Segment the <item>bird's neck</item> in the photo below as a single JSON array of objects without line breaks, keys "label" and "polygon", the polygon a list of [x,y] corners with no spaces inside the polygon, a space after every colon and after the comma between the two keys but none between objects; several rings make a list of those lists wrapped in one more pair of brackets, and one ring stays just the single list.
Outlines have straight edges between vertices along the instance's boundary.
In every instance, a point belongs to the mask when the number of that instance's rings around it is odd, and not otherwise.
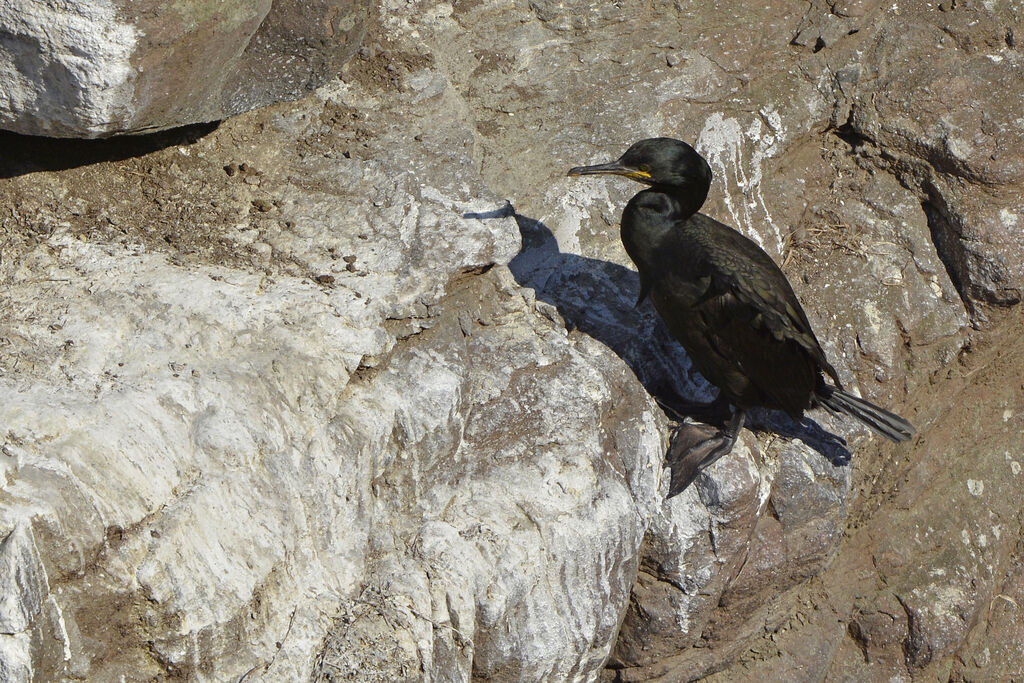
[{"label": "bird's neck", "polygon": [[621,238],[627,252],[642,273],[657,260],[666,240],[671,238],[678,225],[688,217],[682,211],[679,201],[671,195],[653,188],[639,192],[629,201],[624,210],[621,222]]},{"label": "bird's neck", "polygon": [[679,214],[681,219],[685,219],[697,213],[706,200],[710,187],[695,187],[690,184],[686,186],[670,185],[655,185],[644,192],[654,192],[662,194],[669,198],[675,205],[675,212]]},{"label": "bird's neck", "polygon": [[628,254],[641,271],[647,266],[664,256],[663,250],[667,240],[673,240],[681,237],[680,230],[684,229],[690,217],[697,213],[707,196],[707,188],[701,188],[657,185],[636,194],[629,202],[623,213],[621,224],[621,237]]}]

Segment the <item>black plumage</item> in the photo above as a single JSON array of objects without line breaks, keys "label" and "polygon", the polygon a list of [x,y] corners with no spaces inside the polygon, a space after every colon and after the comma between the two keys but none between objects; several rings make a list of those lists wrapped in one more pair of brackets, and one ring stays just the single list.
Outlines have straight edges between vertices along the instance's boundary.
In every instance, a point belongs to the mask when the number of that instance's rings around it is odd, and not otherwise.
[{"label": "black plumage", "polygon": [[[648,296],[674,336],[679,340],[702,375],[721,390],[720,397],[734,407],[731,419],[719,434],[674,456],[685,459],[695,453],[701,458],[691,469],[693,476],[731,450],[750,407],[780,409],[799,420],[805,410],[817,406],[854,417],[892,441],[906,441],[915,431],[905,419],[844,391],[835,369],[830,365],[784,273],[757,244],[733,229],[697,212],[707,197],[712,177],[709,165],[689,144],[668,137],[638,141],[616,162],[570,169],[569,175],[618,174],[651,186],[631,198],[621,219],[621,239],[639,274],[642,300]],[[670,496],[682,490],[689,482],[674,482]]]}]

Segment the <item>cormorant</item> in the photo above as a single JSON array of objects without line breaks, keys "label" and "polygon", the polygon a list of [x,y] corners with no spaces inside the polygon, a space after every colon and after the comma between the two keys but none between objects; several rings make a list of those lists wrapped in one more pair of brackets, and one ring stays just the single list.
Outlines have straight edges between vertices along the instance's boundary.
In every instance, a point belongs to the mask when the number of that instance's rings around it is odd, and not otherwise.
[{"label": "cormorant", "polygon": [[[637,306],[648,296],[676,339],[681,342],[698,371],[721,391],[716,403],[727,401],[734,409],[724,429],[675,456],[684,460],[708,451],[696,464],[690,463],[685,481],[673,481],[669,497],[683,490],[698,473],[731,451],[745,420],[746,410],[755,407],[780,409],[798,421],[805,410],[818,406],[853,417],[883,436],[897,442],[909,440],[915,429],[905,419],[844,391],[836,371],[828,361],[783,271],[757,244],[734,229],[698,213],[707,196],[713,175],[707,162],[687,143],[671,138],[651,138],[634,143],[616,162],[572,168],[567,175],[618,174],[650,186],[630,199],[621,218],[621,240],[638,270],[641,288]],[[826,373],[835,385],[825,382]]]}]

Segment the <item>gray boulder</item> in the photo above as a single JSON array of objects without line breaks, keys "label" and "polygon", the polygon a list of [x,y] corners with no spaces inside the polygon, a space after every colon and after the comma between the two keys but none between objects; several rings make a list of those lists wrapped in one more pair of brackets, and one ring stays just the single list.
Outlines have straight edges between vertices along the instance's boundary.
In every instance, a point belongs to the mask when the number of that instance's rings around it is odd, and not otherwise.
[{"label": "gray boulder", "polygon": [[83,138],[156,131],[188,124],[218,120],[265,105],[301,97],[330,79],[359,46],[371,6],[358,0],[316,0],[312,2],[168,2],[105,0],[98,2],[17,2],[0,6],[0,84],[0,128],[23,134]]}]

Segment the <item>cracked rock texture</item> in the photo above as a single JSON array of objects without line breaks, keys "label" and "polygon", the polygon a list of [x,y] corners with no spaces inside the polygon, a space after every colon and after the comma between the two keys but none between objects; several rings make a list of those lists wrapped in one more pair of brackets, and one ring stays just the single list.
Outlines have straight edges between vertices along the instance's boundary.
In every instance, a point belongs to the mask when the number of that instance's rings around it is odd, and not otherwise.
[{"label": "cracked rock texture", "polygon": [[[130,139],[70,142],[5,135],[0,171],[0,539],[0,677],[4,680],[716,680],[1001,680],[1024,676],[1020,649],[1024,337],[1019,303],[1024,263],[1019,237],[1024,168],[1019,3],[817,2],[795,6],[472,0],[450,3],[386,0],[377,6],[338,4],[365,18],[366,36],[357,55],[313,95],[212,124]],[[634,140],[655,134],[692,140],[716,175],[706,211],[755,239],[784,266],[843,382],[913,420],[921,434],[907,446],[881,444],[862,429],[818,413],[798,424],[774,413],[755,414],[734,450],[671,501],[662,461],[674,421],[658,404],[714,397],[648,305],[634,306],[639,283],[617,239],[617,216],[637,186],[620,179],[566,179],[569,166],[615,158]],[[225,59],[210,82],[159,81],[188,101],[240,63]],[[82,82],[110,82],[101,68],[127,69],[121,53],[81,67]],[[139,83],[108,93],[108,110],[134,111]],[[318,50],[296,30],[277,32],[282,48]],[[7,99],[16,116],[32,116],[34,104]]]},{"label": "cracked rock texture", "polygon": [[372,4],[365,0],[232,0],[212,2],[201,0],[71,0],[57,3],[44,0],[22,0],[0,6],[0,128],[24,134],[79,138],[103,137],[121,133],[143,133],[223,118],[275,102],[299,98],[334,77],[338,69],[358,48]]}]

